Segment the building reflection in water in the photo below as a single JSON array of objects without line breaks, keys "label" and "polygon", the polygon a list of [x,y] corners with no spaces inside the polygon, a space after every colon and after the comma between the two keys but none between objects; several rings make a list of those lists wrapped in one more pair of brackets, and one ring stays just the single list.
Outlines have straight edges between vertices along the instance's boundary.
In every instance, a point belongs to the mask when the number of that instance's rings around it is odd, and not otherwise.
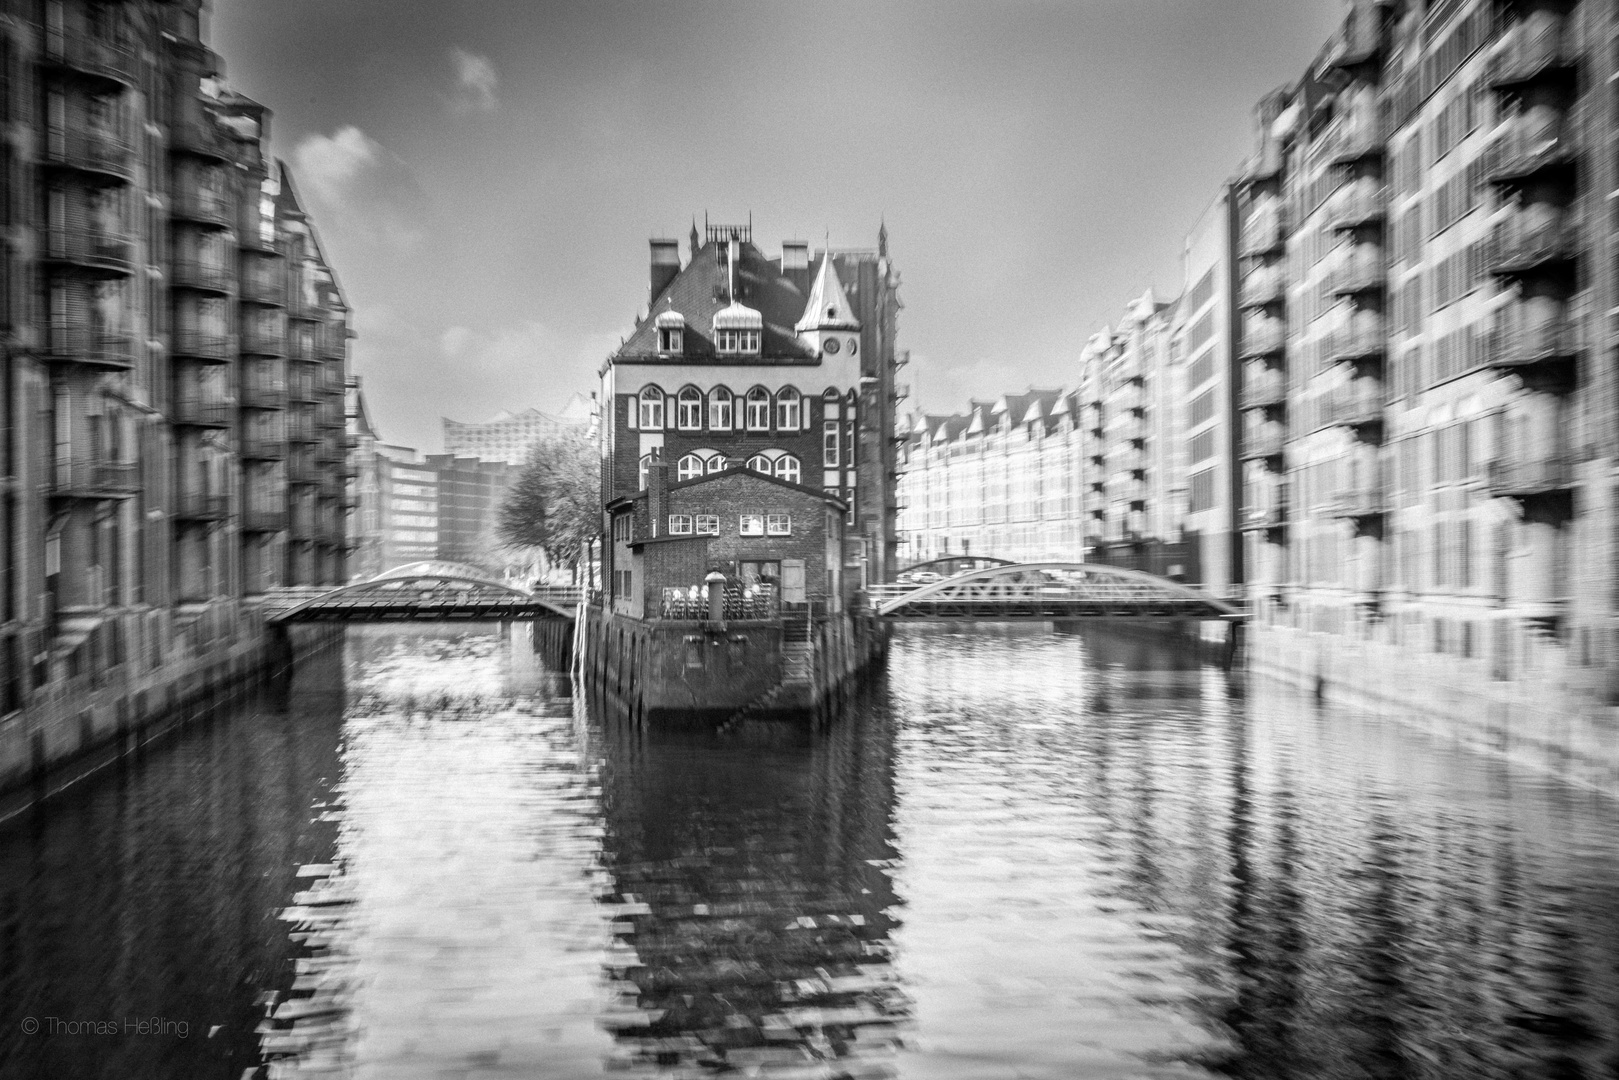
[{"label": "building reflection in water", "polygon": [[610,877],[618,948],[612,969],[621,1001],[607,1023],[621,1045],[618,1064],[632,1073],[691,1075],[714,1069],[762,1069],[772,1077],[878,1077],[892,1075],[892,1059],[908,1015],[908,999],[889,956],[898,903],[890,870],[896,858],[892,829],[894,725],[879,688],[856,703],[849,716],[818,732],[779,724],[745,725],[723,733],[649,732],[609,719],[599,728],[605,832],[603,866]]}]

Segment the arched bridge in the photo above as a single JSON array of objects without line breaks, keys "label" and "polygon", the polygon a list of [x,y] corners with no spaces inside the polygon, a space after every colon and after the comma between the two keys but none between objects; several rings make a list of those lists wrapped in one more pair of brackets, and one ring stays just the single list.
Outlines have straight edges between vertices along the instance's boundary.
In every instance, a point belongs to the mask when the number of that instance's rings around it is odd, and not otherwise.
[{"label": "arched bridge", "polygon": [[541,588],[529,591],[491,577],[475,567],[446,562],[421,562],[395,568],[368,580],[333,588],[307,588],[275,590],[266,599],[266,615],[271,623],[322,622],[461,621],[556,619],[573,620],[581,593],[578,589]]},{"label": "arched bridge", "polygon": [[1246,617],[1240,609],[1202,590],[1142,572],[1098,564],[1051,562],[994,566],[923,585],[913,584],[877,585],[866,590],[873,615],[888,620],[951,620],[1010,621],[1068,619],[1162,618],[1239,620]]}]

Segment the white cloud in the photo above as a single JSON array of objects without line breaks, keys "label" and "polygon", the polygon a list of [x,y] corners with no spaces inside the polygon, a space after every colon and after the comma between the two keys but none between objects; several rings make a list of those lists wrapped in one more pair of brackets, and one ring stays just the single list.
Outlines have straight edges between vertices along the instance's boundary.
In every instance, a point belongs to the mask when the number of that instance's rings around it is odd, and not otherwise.
[{"label": "white cloud", "polygon": [[340,128],[331,136],[316,134],[307,137],[296,146],[294,154],[298,181],[303,190],[318,200],[335,205],[344,201],[361,173],[379,160],[383,148],[357,127],[351,125]]},{"label": "white cloud", "polygon": [[450,57],[455,73],[457,86],[451,100],[453,111],[459,113],[494,112],[499,104],[497,94],[498,74],[491,60],[487,57],[456,46],[450,49]]}]

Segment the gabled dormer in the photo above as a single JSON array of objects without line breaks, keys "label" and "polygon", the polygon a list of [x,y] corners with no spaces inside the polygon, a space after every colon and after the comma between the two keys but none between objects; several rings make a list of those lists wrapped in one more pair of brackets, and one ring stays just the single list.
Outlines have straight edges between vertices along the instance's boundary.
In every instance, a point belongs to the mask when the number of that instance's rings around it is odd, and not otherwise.
[{"label": "gabled dormer", "polygon": [[713,336],[716,352],[723,356],[729,355],[756,356],[760,354],[763,325],[762,315],[759,311],[733,300],[728,306],[715,313],[713,317]]},{"label": "gabled dormer", "polygon": [[670,308],[661,312],[656,316],[655,323],[658,354],[665,356],[678,356],[684,353],[685,318],[681,313]]},{"label": "gabled dormer", "polygon": [[860,325],[839,278],[831,254],[823,255],[822,262],[810,291],[803,314],[794,327],[802,344],[818,354],[832,356],[842,352],[854,357],[858,352]]}]

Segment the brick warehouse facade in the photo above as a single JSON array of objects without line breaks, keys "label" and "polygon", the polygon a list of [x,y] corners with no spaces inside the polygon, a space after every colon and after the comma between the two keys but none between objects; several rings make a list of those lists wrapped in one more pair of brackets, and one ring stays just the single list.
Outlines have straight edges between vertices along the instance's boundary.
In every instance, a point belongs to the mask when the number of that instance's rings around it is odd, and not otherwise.
[{"label": "brick warehouse facade", "polygon": [[1478,700],[1512,700],[1565,715],[1615,699],[1619,666],[1619,571],[1615,479],[1619,455],[1615,309],[1615,14],[1612,4],[1451,0],[1427,5],[1356,0],[1342,29],[1300,81],[1261,102],[1259,147],[1241,179],[1247,487],[1257,664],[1298,675],[1342,681],[1344,660],[1383,671],[1388,695],[1466,711]]}]

